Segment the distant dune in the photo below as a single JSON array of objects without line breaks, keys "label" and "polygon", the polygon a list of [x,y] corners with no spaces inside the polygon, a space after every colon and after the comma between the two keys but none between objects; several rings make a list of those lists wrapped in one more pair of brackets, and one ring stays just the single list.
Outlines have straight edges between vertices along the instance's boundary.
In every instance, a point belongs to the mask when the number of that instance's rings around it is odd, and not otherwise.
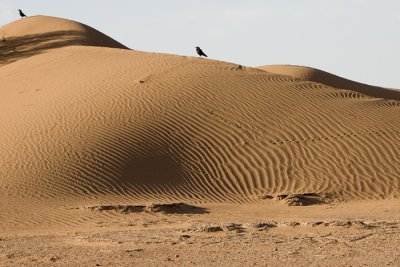
[{"label": "distant dune", "polygon": [[263,203],[278,195],[306,193],[332,201],[392,198],[400,196],[400,104],[397,93],[374,87],[361,85],[317,70],[297,67],[266,67],[261,70],[209,59],[133,51],[88,26],[58,18],[39,16],[19,20],[0,28],[6,39],[1,44],[3,56],[0,61],[0,220],[4,226],[15,224],[41,223],[51,221],[67,223],[73,219],[74,210],[60,207],[78,207],[87,205],[118,204],[146,201],[153,202],[183,201],[193,203],[215,202],[240,203]]},{"label": "distant dune", "polygon": [[303,80],[316,82],[324,84],[333,87],[352,90],[367,95],[374,97],[397,100],[400,100],[400,91],[396,91],[392,89],[379,87],[360,83],[343,78],[324,71],[313,68],[301,66],[289,65],[268,65],[259,67],[260,69],[274,73],[279,74],[286,75],[298,78]]}]

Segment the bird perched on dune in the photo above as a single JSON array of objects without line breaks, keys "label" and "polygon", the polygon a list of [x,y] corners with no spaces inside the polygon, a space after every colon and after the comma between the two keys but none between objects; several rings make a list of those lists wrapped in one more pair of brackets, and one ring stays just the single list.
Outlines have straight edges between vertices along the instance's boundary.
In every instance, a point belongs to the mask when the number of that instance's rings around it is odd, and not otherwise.
[{"label": "bird perched on dune", "polygon": [[200,47],[196,47],[196,51],[197,53],[200,57],[203,56],[207,57],[207,55],[202,51]]},{"label": "bird perched on dune", "polygon": [[18,8],[19,14],[21,17],[21,18],[26,17],[28,17],[21,11],[23,10],[19,9]]}]

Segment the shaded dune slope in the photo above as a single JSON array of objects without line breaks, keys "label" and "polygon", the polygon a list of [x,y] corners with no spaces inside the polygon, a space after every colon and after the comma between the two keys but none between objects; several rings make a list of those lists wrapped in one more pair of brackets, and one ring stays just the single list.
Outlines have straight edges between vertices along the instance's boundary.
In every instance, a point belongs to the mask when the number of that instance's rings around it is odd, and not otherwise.
[{"label": "shaded dune slope", "polygon": [[[372,98],[357,92],[337,89],[321,84],[213,60],[141,52],[103,47],[79,46],[68,46],[56,48],[0,67],[0,137],[0,193],[3,207],[18,198],[20,202],[41,203],[50,200],[54,203],[69,198],[81,203],[90,202],[168,201],[213,202],[226,201],[239,203],[263,201],[263,196],[287,193],[310,193],[327,194],[338,200],[387,198],[400,196],[400,116],[400,102]],[[88,37],[88,44],[97,43],[97,39],[92,40]]]},{"label": "shaded dune slope", "polygon": [[51,49],[74,45],[96,46],[126,49],[128,48],[100,32],[84,24],[73,21],[60,18],[45,16],[32,16],[12,22],[4,26],[0,27],[0,66],[11,62],[47,51]]},{"label": "shaded dune slope", "polygon": [[298,78],[302,80],[316,82],[324,84],[332,87],[351,90],[357,92],[370,96],[380,98],[391,99],[396,100],[400,100],[400,92],[392,89],[369,85],[360,83],[340,77],[336,75],[317,69],[308,67],[291,65],[265,65],[257,68],[277,74],[286,75]]}]

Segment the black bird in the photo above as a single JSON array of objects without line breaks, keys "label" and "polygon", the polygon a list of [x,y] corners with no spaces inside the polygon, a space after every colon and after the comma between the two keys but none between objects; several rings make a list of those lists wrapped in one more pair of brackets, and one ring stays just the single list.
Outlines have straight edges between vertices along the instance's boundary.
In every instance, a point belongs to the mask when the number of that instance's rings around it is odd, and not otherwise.
[{"label": "black bird", "polygon": [[22,17],[20,18],[27,17],[21,10],[22,9],[18,9],[19,11],[19,15]]},{"label": "black bird", "polygon": [[207,57],[207,55],[199,48],[201,47],[196,47],[196,51],[197,53],[200,57],[203,56]]}]

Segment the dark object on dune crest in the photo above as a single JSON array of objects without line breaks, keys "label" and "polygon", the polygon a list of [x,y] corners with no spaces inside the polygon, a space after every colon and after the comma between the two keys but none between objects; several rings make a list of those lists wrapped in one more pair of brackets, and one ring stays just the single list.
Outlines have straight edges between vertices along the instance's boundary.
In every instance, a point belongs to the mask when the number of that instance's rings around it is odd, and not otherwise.
[{"label": "dark object on dune crest", "polygon": [[196,51],[197,53],[200,57],[203,56],[207,57],[207,55],[202,51],[200,47],[196,47]]},{"label": "dark object on dune crest", "polygon": [[18,8],[19,14],[21,17],[21,18],[26,17],[28,17],[21,11],[23,10],[19,9]]}]

